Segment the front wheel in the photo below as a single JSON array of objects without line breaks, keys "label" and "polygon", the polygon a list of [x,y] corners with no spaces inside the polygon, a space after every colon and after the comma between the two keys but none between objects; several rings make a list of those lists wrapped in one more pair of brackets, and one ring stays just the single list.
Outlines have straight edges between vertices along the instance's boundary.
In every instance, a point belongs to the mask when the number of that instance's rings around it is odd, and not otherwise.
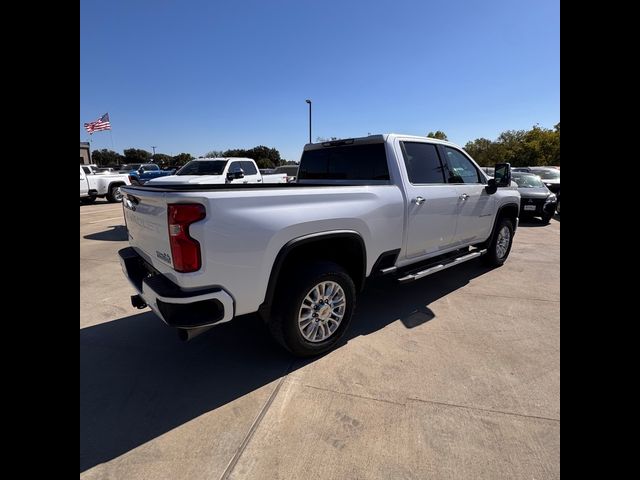
[{"label": "front wheel", "polygon": [[542,218],[542,221],[545,225],[550,223],[551,218],[553,217],[553,213],[544,213],[541,218]]},{"label": "front wheel", "polygon": [[109,203],[117,203],[122,201],[123,197],[123,195],[120,189],[120,186],[111,186],[106,197]]},{"label": "front wheel", "polygon": [[277,296],[273,314],[269,322],[269,328],[274,338],[285,348],[296,356],[307,357],[321,354],[332,349],[346,332],[354,310],[356,297],[355,285],[346,271],[334,262],[320,262],[302,270],[298,270],[287,274]]},{"label": "front wheel", "polygon": [[497,267],[503,265],[509,255],[512,245],[514,230],[513,224],[511,220],[507,218],[501,218],[496,226],[496,230],[487,249],[487,253],[483,257],[486,264]]}]

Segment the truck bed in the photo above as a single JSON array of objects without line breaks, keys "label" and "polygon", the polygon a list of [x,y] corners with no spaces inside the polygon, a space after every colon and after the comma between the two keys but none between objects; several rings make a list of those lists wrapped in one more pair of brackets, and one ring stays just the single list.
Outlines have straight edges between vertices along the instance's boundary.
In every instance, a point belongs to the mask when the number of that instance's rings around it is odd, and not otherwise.
[{"label": "truck bed", "polygon": [[[256,311],[264,298],[264,290],[277,254],[291,239],[331,231],[355,231],[367,245],[366,270],[368,274],[380,253],[397,248],[402,244],[404,213],[404,203],[402,193],[396,185],[337,185],[333,182],[318,184],[295,183],[287,184],[180,184],[124,187],[124,212],[129,234],[129,243],[149,264],[181,288],[195,289],[213,286],[224,286],[234,293],[237,315]],[[200,204],[206,208],[206,218],[189,226],[189,235],[201,244],[202,269],[191,273],[179,273],[174,270],[169,243],[167,215],[168,206],[181,203]]]},{"label": "truck bed", "polygon": [[[168,191],[178,192],[199,191],[239,190],[256,189],[275,189],[313,187],[346,187],[363,186],[368,184],[354,182],[344,183],[336,183],[336,180],[331,182],[317,183],[274,183],[220,184],[166,184],[154,183],[153,185],[135,186],[128,187],[128,190],[155,191],[155,192]],[[388,185],[387,181],[381,185]]]}]

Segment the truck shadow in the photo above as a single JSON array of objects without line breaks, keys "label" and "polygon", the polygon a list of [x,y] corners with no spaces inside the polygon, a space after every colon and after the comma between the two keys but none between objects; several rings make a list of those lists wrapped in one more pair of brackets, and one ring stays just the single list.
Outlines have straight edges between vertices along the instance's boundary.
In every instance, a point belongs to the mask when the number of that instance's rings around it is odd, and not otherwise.
[{"label": "truck shadow", "polygon": [[109,226],[110,230],[107,230],[95,233],[85,235],[83,238],[91,240],[112,241],[127,241],[128,237],[127,228],[123,225],[115,225],[113,226]]},{"label": "truck shadow", "polygon": [[[272,341],[266,327],[256,315],[247,315],[217,327],[185,344],[179,341],[174,330],[167,327],[151,312],[145,312],[80,330],[80,472],[115,458],[205,413],[216,409],[316,360],[312,359],[294,359]],[[490,271],[476,260],[405,286],[389,281],[374,281],[360,296],[356,313],[346,339],[339,348],[344,348],[350,339],[363,335],[369,335],[399,319],[406,328],[414,328],[436,318],[428,304],[464,286],[472,279]]]}]

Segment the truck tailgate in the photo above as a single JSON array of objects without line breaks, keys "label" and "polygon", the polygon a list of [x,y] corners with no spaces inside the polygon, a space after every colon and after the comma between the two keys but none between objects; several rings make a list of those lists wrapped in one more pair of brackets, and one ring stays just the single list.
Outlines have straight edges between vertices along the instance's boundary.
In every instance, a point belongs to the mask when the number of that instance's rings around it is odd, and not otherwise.
[{"label": "truck tailgate", "polygon": [[153,266],[161,271],[173,267],[168,230],[167,204],[164,192],[158,192],[122,189],[124,193],[123,208],[128,231],[130,245]]}]

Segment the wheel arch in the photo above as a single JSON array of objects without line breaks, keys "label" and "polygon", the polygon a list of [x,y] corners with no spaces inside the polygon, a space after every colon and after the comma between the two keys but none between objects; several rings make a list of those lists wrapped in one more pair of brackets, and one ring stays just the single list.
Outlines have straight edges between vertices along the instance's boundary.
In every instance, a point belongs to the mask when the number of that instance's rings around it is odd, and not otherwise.
[{"label": "wheel arch", "polygon": [[518,204],[510,202],[504,204],[499,207],[496,213],[489,237],[483,244],[489,245],[495,235],[497,226],[500,220],[505,217],[511,219],[513,224],[514,230],[514,235],[518,225],[518,218],[520,209]]},{"label": "wheel arch", "polygon": [[359,292],[364,286],[366,275],[366,247],[363,239],[358,232],[349,230],[321,232],[298,237],[287,242],[279,251],[272,266],[264,300],[257,311],[265,319],[269,318],[274,299],[280,280],[297,265],[306,259],[334,261],[346,269]]}]

